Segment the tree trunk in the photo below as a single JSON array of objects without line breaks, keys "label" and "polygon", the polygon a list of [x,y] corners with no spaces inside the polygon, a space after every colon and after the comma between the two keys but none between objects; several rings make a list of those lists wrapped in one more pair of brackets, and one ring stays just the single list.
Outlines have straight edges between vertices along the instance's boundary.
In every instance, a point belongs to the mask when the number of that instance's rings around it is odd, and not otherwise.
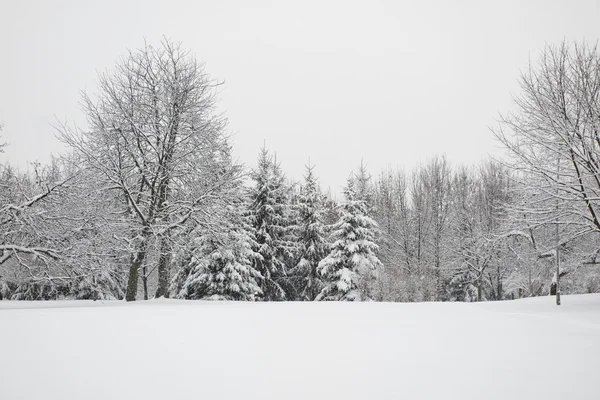
[{"label": "tree trunk", "polygon": [[501,275],[500,266],[498,266],[497,269],[497,300],[502,300],[503,298],[503,290],[502,279]]},{"label": "tree trunk", "polygon": [[144,300],[148,300],[148,278],[146,265],[144,263],[144,266],[142,268],[142,278],[143,288]]},{"label": "tree trunk", "polygon": [[435,261],[436,264],[434,272],[435,280],[435,286],[434,301],[443,301],[444,295],[444,289],[441,274],[439,259]]},{"label": "tree trunk", "polygon": [[139,268],[143,265],[146,254],[147,242],[148,237],[149,233],[146,229],[142,234],[142,241],[139,248],[137,253],[131,264],[129,274],[126,296],[126,301],[135,301],[137,296],[138,283],[139,275]]},{"label": "tree trunk", "polygon": [[126,301],[136,301],[138,283],[139,273],[139,269],[145,257],[145,248],[139,250],[130,267],[127,289],[126,297]]},{"label": "tree trunk", "polygon": [[156,298],[161,297],[169,298],[169,294],[170,266],[172,253],[172,249],[171,242],[169,237],[163,236],[161,239],[161,251],[158,264],[158,287],[155,296]]}]

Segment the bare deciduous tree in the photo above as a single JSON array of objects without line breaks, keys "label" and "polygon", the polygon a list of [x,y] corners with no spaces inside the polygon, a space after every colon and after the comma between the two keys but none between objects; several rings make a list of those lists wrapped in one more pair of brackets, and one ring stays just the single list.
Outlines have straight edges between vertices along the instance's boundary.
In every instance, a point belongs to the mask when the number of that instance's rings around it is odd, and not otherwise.
[{"label": "bare deciduous tree", "polygon": [[[559,305],[560,291],[558,287],[559,278],[568,272],[560,268],[562,250],[573,246],[583,238],[587,238],[596,243],[600,229],[600,56],[597,45],[564,42],[558,46],[546,46],[537,65],[531,65],[521,78],[521,95],[516,98],[516,111],[501,117],[499,127],[493,130],[497,138],[508,148],[512,158],[511,168],[515,169],[520,189],[530,194],[521,196],[522,202],[513,205],[513,215],[527,223],[531,230],[542,229],[553,226],[552,240],[545,240],[538,257],[547,255],[555,259],[555,271],[552,285]],[[587,260],[581,260],[578,264],[595,261],[591,260],[600,249],[596,246],[587,255]]]},{"label": "bare deciduous tree", "polygon": [[215,112],[217,83],[208,76],[200,64],[177,44],[164,40],[158,48],[147,45],[138,51],[131,51],[117,65],[113,72],[99,75],[99,91],[96,100],[84,93],[83,102],[90,129],[84,131],[63,126],[59,126],[60,138],[71,147],[85,164],[96,170],[109,189],[115,191],[122,200],[130,223],[129,242],[132,246],[126,300],[133,301],[137,295],[139,272],[145,267],[152,239],[158,240],[158,296],[168,296],[169,273],[174,232],[182,228],[186,223],[206,216],[207,202],[218,200],[218,190],[229,183],[240,170],[232,167],[224,129],[227,121]]},{"label": "bare deciduous tree", "polygon": [[520,178],[525,187],[533,187],[537,195],[536,204],[528,204],[529,210],[535,209],[535,213],[530,213],[537,224],[554,224],[558,217],[560,223],[580,227],[572,234],[576,236],[592,232],[600,233],[600,100],[600,56],[597,47],[584,44],[570,44],[565,42],[559,46],[547,46],[543,51],[539,64],[531,66],[522,76],[520,82],[522,93],[516,100],[517,111],[501,117],[499,127],[493,130],[496,136],[509,150],[513,158],[512,168],[520,173],[515,177]]},{"label": "bare deciduous tree", "polygon": [[34,164],[32,173],[22,173],[8,166],[0,167],[0,231],[0,280],[4,281],[3,285],[12,284],[22,284],[30,287],[34,284],[48,284],[53,287],[54,280],[60,280],[64,282],[70,278],[69,274],[57,261],[63,257],[66,232],[62,228],[62,219],[55,211],[61,203],[65,193],[72,183],[73,175],[65,178],[57,174],[54,166],[42,167],[38,164]]}]

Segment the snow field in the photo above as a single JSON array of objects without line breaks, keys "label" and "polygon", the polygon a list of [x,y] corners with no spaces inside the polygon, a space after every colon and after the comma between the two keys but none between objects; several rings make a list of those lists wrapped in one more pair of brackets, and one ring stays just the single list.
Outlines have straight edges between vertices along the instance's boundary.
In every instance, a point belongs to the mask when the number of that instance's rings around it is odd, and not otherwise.
[{"label": "snow field", "polygon": [[44,302],[22,302],[0,301],[0,396],[2,400],[25,399],[243,399],[598,399],[598,374],[600,370],[600,295],[563,296],[563,306],[555,307],[553,298],[547,297],[495,303],[427,303],[405,304],[377,303],[259,303],[158,300],[137,303],[68,301]]}]

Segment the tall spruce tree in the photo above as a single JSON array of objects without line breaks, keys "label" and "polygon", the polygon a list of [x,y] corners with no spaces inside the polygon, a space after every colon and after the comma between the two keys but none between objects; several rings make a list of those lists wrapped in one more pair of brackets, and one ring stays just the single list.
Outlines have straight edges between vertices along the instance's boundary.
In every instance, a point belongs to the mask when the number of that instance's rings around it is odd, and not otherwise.
[{"label": "tall spruce tree", "polygon": [[304,185],[301,188],[298,207],[299,211],[297,231],[299,260],[292,272],[297,284],[298,300],[313,301],[322,289],[322,283],[317,271],[318,264],[326,255],[327,245],[323,220],[323,197],[319,189],[316,177],[313,172],[314,166],[307,165]]},{"label": "tall spruce tree", "polygon": [[255,232],[256,250],[260,256],[255,261],[255,268],[261,275],[260,286],[264,295],[263,299],[269,301],[286,300],[286,294],[280,283],[281,279],[286,276],[287,272],[285,261],[288,256],[290,246],[287,239],[290,224],[287,220],[286,215],[287,200],[285,178],[279,166],[270,155],[267,149],[263,147],[259,155],[257,168],[253,170],[251,175],[256,184],[250,194],[251,201],[250,210],[251,222]]},{"label": "tall spruce tree", "polygon": [[[274,194],[275,210],[278,216],[280,235],[277,242],[276,251],[276,257],[284,263],[284,273],[279,281],[280,285],[286,290],[285,284],[287,272],[296,265],[298,249],[296,229],[296,223],[299,214],[298,209],[298,196],[295,189],[297,186],[295,183],[286,181],[286,177],[275,155],[272,166],[273,170]],[[291,296],[287,296],[289,301]]]},{"label": "tall spruce tree", "polygon": [[351,176],[344,191],[346,201],[340,209],[340,218],[333,228],[332,236],[333,242],[329,253],[318,265],[319,272],[326,282],[325,286],[315,300],[334,300],[361,301],[369,299],[367,285],[369,280],[372,276],[373,270],[382,265],[375,253],[379,247],[374,243],[375,232],[377,228],[376,222],[368,216],[367,207],[364,200],[356,198],[354,178]]}]

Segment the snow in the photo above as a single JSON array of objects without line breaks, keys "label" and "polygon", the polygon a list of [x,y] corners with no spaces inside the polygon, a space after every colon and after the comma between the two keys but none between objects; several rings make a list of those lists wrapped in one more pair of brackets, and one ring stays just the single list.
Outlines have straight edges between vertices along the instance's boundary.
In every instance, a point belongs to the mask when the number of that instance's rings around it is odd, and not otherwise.
[{"label": "snow", "polygon": [[195,398],[218,399],[539,399],[598,399],[598,372],[600,368],[600,295],[563,296],[563,305],[557,308],[552,297],[490,303],[419,303],[415,304],[367,303],[257,303],[190,301],[161,299],[135,303],[112,301],[0,302],[0,398],[4,400],[21,399],[172,399]]}]

